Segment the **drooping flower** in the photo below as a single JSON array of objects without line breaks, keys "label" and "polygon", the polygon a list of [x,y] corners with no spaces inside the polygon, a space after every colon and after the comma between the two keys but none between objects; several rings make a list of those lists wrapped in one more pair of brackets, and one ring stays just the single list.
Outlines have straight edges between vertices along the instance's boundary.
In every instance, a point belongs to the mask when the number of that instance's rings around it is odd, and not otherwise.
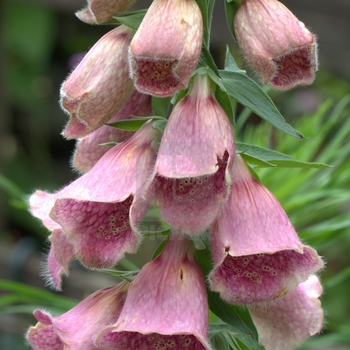
[{"label": "drooping flower", "polygon": [[257,73],[263,82],[271,85],[277,89],[284,90],[289,89],[299,84],[307,85],[313,82],[317,68],[317,45],[315,36],[307,29],[304,23],[298,20],[290,10],[277,0],[244,0],[236,13],[234,20],[234,25],[237,41],[241,50],[247,61]]},{"label": "drooping flower", "polygon": [[285,212],[275,197],[260,183],[251,175],[242,157],[237,154],[233,167],[232,176],[233,182],[232,191],[228,200],[222,208],[220,215],[213,225],[211,235],[211,247],[214,264],[214,269],[209,276],[212,290],[219,292],[222,298],[232,304],[244,304],[274,299],[281,297],[301,282],[306,280],[309,275],[319,270],[324,265],[315,250],[308,246],[302,244]]},{"label": "drooping flower", "polygon": [[235,149],[234,140],[231,125],[224,111],[212,94],[210,79],[205,75],[197,75],[189,92],[174,108],[165,129],[161,142],[151,183],[146,195],[148,199],[158,205],[163,220],[173,227],[187,234],[198,234],[205,230],[214,220],[222,203],[226,200],[229,191],[230,183],[229,171],[232,166]]},{"label": "drooping flower", "polygon": [[105,268],[113,266],[124,256],[125,252],[131,253],[135,252],[141,237],[137,227],[148,208],[148,203],[141,197],[141,193],[154,164],[155,154],[151,144],[157,136],[157,132],[152,128],[152,122],[147,122],[128,140],[110,149],[96,164],[91,170],[58,192],[53,194],[38,191],[30,197],[30,206],[32,214],[42,220],[45,226],[50,228],[55,222],[67,236],[69,241],[73,245],[76,256],[87,268]]},{"label": "drooping flower", "polygon": [[117,349],[121,350],[140,349],[148,350],[155,349],[173,349],[210,350],[207,340],[208,328],[208,310],[206,289],[203,274],[194,259],[194,248],[191,242],[184,236],[172,233],[164,249],[160,255],[142,268],[139,274],[130,285],[126,301],[116,324],[105,328],[97,338],[96,343],[101,349]]},{"label": "drooping flower", "polygon": [[198,62],[202,44],[203,26],[201,11],[195,0],[154,0],[135,35],[130,46],[130,52],[129,63],[131,72],[131,76],[135,83],[136,88],[143,93],[147,93],[161,97],[173,95],[177,91],[186,87],[192,73]]},{"label": "drooping flower", "polygon": [[257,303],[248,306],[254,323],[258,332],[260,342],[265,346],[266,350],[293,350],[300,346],[310,337],[320,332],[322,328],[324,315],[319,298],[322,293],[322,287],[317,276],[311,275],[305,282],[301,283],[294,289],[281,298],[269,302]]},{"label": "drooping flower", "polygon": [[[133,135],[134,132],[122,130],[105,125],[104,125],[88,135],[77,141],[76,149],[73,157],[72,164],[75,168],[83,172],[89,171],[96,163],[112,146],[106,145],[100,146],[100,144],[111,142],[121,142],[129,138]],[[151,96],[142,94],[135,90],[129,99],[123,107],[108,123],[112,123],[124,119],[128,119],[134,116],[148,116],[152,115],[152,105]]]},{"label": "drooping flower", "polygon": [[98,350],[94,343],[96,337],[102,329],[116,321],[124,304],[129,282],[123,281],[118,286],[102,289],[92,294],[66,313],[60,316],[52,316],[45,311],[38,309],[34,311],[34,315],[38,321],[35,327],[29,328],[26,337],[28,341],[34,350]]},{"label": "drooping flower", "polygon": [[120,110],[133,92],[133,83],[129,76],[127,63],[128,49],[134,31],[123,25],[112,30],[102,37],[89,51],[63,84],[60,91],[61,96],[60,101],[63,110],[69,114],[70,119],[63,133],[68,138],[79,138],[85,136],[100,127],[109,120]]},{"label": "drooping flower", "polygon": [[123,12],[134,4],[137,0],[88,0],[86,7],[76,13],[76,15],[80,20],[89,24],[98,24],[102,23],[107,22],[113,19],[117,12]]}]

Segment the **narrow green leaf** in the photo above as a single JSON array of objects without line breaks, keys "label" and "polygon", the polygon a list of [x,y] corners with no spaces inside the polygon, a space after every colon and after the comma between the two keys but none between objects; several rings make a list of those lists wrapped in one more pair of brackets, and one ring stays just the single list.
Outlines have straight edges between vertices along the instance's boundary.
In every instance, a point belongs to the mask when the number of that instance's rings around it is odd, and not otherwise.
[{"label": "narrow green leaf", "polygon": [[164,131],[167,123],[167,120],[158,120],[154,122],[153,127],[156,130],[162,134],[163,134]]},{"label": "narrow green leaf", "polygon": [[307,168],[331,168],[331,166],[323,163],[311,162],[307,162],[299,160],[289,155],[265,148],[245,143],[237,142],[236,145],[236,152],[242,155],[246,160],[250,164],[262,167],[272,167],[276,166],[280,167]]},{"label": "narrow green leaf", "polygon": [[11,196],[19,200],[24,203],[26,203],[27,199],[27,194],[26,194],[12,181],[0,173],[0,188],[1,188]]},{"label": "narrow green leaf", "polygon": [[235,122],[235,114],[234,109],[231,98],[230,97],[227,93],[228,92],[223,91],[220,89],[216,89],[215,93],[215,97],[218,102],[224,110],[232,125],[233,124],[234,126]]},{"label": "narrow green leaf", "polygon": [[212,56],[209,51],[208,47],[204,44],[202,46],[201,56],[200,59],[199,66],[205,67],[209,67],[218,77],[219,75],[219,71]]},{"label": "narrow green leaf", "polygon": [[151,116],[149,117],[135,117],[132,119],[127,119],[121,120],[111,123],[106,123],[106,125],[114,127],[123,130],[132,131],[136,131],[144,124],[148,121],[152,119],[157,120],[166,120],[162,117],[158,116]]},{"label": "narrow green leaf", "polygon": [[245,70],[241,70],[237,65],[233,57],[230,52],[229,47],[227,44],[226,49],[225,64],[224,66],[226,71],[236,72],[244,74],[247,72]]},{"label": "narrow green leaf", "polygon": [[137,30],[139,27],[147,11],[148,10],[140,10],[136,11],[120,13],[119,13],[113,18],[116,19],[118,23],[123,24],[133,29]]},{"label": "narrow green leaf", "polygon": [[304,136],[287,123],[270,98],[254,81],[244,74],[230,71],[220,71],[220,75],[223,79],[223,83],[229,95],[233,96],[239,102],[250,109],[262,118],[269,122],[280,130],[296,138],[303,138]]},{"label": "narrow green leaf", "polygon": [[234,16],[239,6],[239,1],[235,0],[225,0],[225,10],[226,20],[231,33],[234,39],[236,40],[233,21],[234,17]]},{"label": "narrow green leaf", "polygon": [[[229,346],[229,345],[223,334],[220,332],[216,332],[211,336],[210,340],[214,348],[220,350],[230,350],[233,348]],[[233,350],[236,350],[234,347]]]}]

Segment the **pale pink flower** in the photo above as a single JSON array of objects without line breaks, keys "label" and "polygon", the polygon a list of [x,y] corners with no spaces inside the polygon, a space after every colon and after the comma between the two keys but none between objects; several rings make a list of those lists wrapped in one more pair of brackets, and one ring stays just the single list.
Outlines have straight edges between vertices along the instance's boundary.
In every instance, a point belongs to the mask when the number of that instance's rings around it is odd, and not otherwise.
[{"label": "pale pink flower", "polygon": [[306,28],[305,24],[297,19],[291,11],[280,2],[276,0],[244,0],[236,13],[234,20],[234,25],[237,41],[241,50],[247,61],[258,74],[263,82],[271,85],[277,89],[284,90],[289,89],[299,84],[307,85],[313,82],[317,68],[317,45],[315,36]]},{"label": "pale pink flower", "polygon": [[133,137],[109,150],[96,164],[91,170],[58,192],[53,194],[38,191],[30,197],[30,207],[32,214],[42,220],[45,226],[51,229],[61,229],[67,236],[68,240],[73,247],[77,258],[88,268],[105,268],[113,266],[124,256],[125,252],[135,253],[141,236],[137,229],[138,225],[149,207],[148,203],[141,197],[141,193],[154,164],[155,154],[151,144],[157,136],[157,132],[152,128],[152,122],[146,122]]},{"label": "pale pink flower", "polygon": [[208,309],[206,289],[203,274],[194,259],[195,250],[190,240],[183,236],[176,234],[172,234],[161,254],[143,267],[138,275],[130,285],[126,301],[120,316],[115,324],[104,329],[97,338],[96,343],[102,349],[117,349],[121,350],[140,349],[148,350],[170,348],[176,350],[184,349],[199,350],[210,350],[207,339],[208,331]]},{"label": "pale pink flower", "polygon": [[131,76],[135,83],[136,88],[141,92],[163,97],[172,95],[179,90],[186,87],[193,71],[195,68],[199,59],[202,44],[203,26],[201,11],[195,0],[154,0],[135,35],[130,46],[130,54],[129,61]]},{"label": "pale pink flower", "polygon": [[232,191],[228,200],[222,207],[220,215],[212,227],[211,234],[211,247],[214,264],[214,269],[209,276],[212,290],[219,292],[222,298],[232,304],[244,304],[274,299],[281,297],[321,268],[323,264],[315,250],[301,242],[285,212],[275,197],[260,183],[251,175],[241,156],[236,155],[232,173],[233,184]]},{"label": "pale pink flower", "polygon": [[38,321],[35,327],[30,327],[26,335],[28,341],[34,350],[97,350],[94,341],[101,330],[117,320],[124,303],[129,282],[124,281],[117,286],[103,289],[92,294],[66,313],[60,316],[52,316],[44,310],[35,310],[34,315]]},{"label": "pale pink flower", "polygon": [[123,25],[112,30],[102,37],[89,51],[63,84],[60,91],[60,102],[63,110],[69,114],[70,119],[63,133],[68,138],[80,138],[99,128],[121,109],[133,92],[133,83],[129,76],[127,63],[128,49],[134,31]]},{"label": "pale pink flower", "polygon": [[187,95],[174,107],[163,134],[150,186],[145,196],[157,205],[163,220],[173,227],[187,234],[198,234],[205,230],[214,220],[222,203],[226,200],[230,186],[230,178],[229,171],[232,166],[235,150],[234,139],[231,125],[224,111],[214,97],[210,85],[210,79],[206,76],[197,75],[194,84]]},{"label": "pale pink flower", "polygon": [[301,283],[294,289],[281,298],[268,302],[252,304],[248,306],[254,323],[257,329],[259,336],[259,341],[265,346],[266,350],[293,350],[300,346],[310,337],[320,332],[322,328],[324,315],[319,298],[322,293],[322,287],[318,279],[315,275],[311,275],[305,282]]},{"label": "pale pink flower", "polygon": [[98,24],[110,21],[118,12],[123,12],[134,4],[137,0],[87,0],[87,6],[83,9],[75,13],[80,20],[89,24]]},{"label": "pale pink flower", "polygon": [[[99,145],[102,144],[112,142],[121,142],[129,138],[133,135],[133,132],[118,129],[107,125],[103,125],[98,129],[77,141],[76,147],[72,161],[72,166],[83,172],[89,171],[96,163],[109,149],[113,147],[112,145]],[[112,123],[124,119],[129,119],[133,116],[152,116],[152,105],[151,96],[142,94],[135,90],[124,106],[108,123]]]}]

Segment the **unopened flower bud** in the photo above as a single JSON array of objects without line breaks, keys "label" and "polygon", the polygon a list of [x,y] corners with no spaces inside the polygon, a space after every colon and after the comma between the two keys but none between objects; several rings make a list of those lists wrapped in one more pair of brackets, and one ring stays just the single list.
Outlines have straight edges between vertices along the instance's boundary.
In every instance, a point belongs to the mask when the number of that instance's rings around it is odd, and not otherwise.
[{"label": "unopened flower bud", "polygon": [[98,24],[106,22],[112,19],[115,14],[119,12],[123,12],[131,6],[137,1],[135,0],[87,0],[87,6],[83,9],[77,12],[76,11],[76,16],[82,21],[91,24]]},{"label": "unopened flower bud", "polygon": [[70,115],[70,119],[63,133],[68,138],[80,138],[90,133],[100,127],[109,120],[120,110],[131,95],[133,91],[133,81],[128,77],[127,54],[129,45],[133,32],[130,28],[122,25],[104,35],[90,50],[64,83],[62,84],[60,92],[61,98],[60,102],[63,109]]},{"label": "unopened flower bud", "polygon": [[195,0],[154,0],[135,35],[130,46],[130,55],[129,60],[131,75],[135,83],[136,88],[141,92],[163,97],[172,95],[177,91],[186,87],[192,73],[198,62],[202,44],[203,24],[201,12]]},{"label": "unopened flower bud", "polygon": [[241,50],[247,61],[257,73],[263,82],[272,85],[275,89],[285,90],[289,89],[299,84],[307,85],[313,82],[317,68],[317,45],[315,36],[307,29],[304,23],[298,20],[290,10],[277,0],[243,0],[234,18],[234,25],[237,41]]}]

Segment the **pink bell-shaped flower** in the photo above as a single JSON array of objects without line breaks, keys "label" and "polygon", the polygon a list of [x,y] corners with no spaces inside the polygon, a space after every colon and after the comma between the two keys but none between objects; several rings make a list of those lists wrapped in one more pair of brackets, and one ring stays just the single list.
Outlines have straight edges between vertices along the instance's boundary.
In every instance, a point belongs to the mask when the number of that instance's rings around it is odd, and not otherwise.
[{"label": "pink bell-shaped flower", "polygon": [[266,350],[294,350],[306,341],[310,337],[320,332],[322,328],[324,315],[319,298],[322,293],[322,287],[318,279],[315,275],[311,275],[305,282],[301,283],[294,289],[281,298],[272,301],[253,304],[248,306],[254,323],[258,332],[260,342],[265,346]]},{"label": "pink bell-shaped flower", "polygon": [[200,9],[195,0],[154,0],[135,35],[130,46],[130,54],[129,61],[131,76],[135,83],[136,88],[141,92],[163,97],[172,95],[179,90],[186,87],[199,59],[202,44],[203,28],[203,23]]},{"label": "pink bell-shaped flower", "polygon": [[159,134],[152,128],[152,122],[147,122],[128,140],[110,149],[96,164],[91,170],[55,194],[48,194],[41,191],[35,192],[30,199],[30,206],[32,214],[40,219],[50,229],[56,223],[67,236],[69,241],[73,246],[77,257],[87,268],[105,268],[113,266],[124,256],[125,252],[131,253],[135,252],[141,237],[136,227],[148,209],[148,203],[141,197],[141,193],[154,164],[155,154],[151,144]]},{"label": "pink bell-shaped flower", "polygon": [[[73,167],[83,172],[89,171],[96,163],[109,149],[113,147],[112,145],[99,145],[110,142],[121,142],[129,138],[133,135],[134,132],[122,130],[105,125],[103,125],[98,129],[83,138],[78,140],[72,162]],[[124,119],[128,119],[134,116],[148,116],[152,115],[152,105],[151,96],[142,94],[135,90],[129,99],[123,107],[108,123],[112,123]]]},{"label": "pink bell-shaped flower", "polygon": [[197,75],[189,92],[174,108],[167,124],[160,144],[153,176],[145,197],[157,204],[163,220],[173,227],[187,234],[198,234],[205,230],[214,220],[222,203],[226,200],[230,186],[230,179],[229,170],[232,166],[235,149],[234,139],[231,126],[226,114],[214,97],[210,88],[211,80],[205,75]]},{"label": "pink bell-shaped flower", "polygon": [[63,84],[60,91],[61,96],[60,101],[62,108],[70,115],[70,119],[63,132],[64,136],[68,138],[80,138],[99,128],[121,109],[133,92],[133,83],[129,76],[127,61],[128,53],[128,48],[134,31],[123,25],[109,32],[100,39],[89,51]]},{"label": "pink bell-shaped flower", "polygon": [[76,11],[76,16],[82,21],[89,24],[98,24],[110,21],[117,12],[123,12],[131,6],[137,1],[135,0],[88,0],[85,8],[77,12]]},{"label": "pink bell-shaped flower", "polygon": [[211,236],[211,247],[214,264],[214,269],[209,276],[212,290],[219,292],[221,297],[228,302],[234,304],[244,304],[274,299],[283,296],[301,282],[307,279],[309,275],[319,270],[324,265],[315,250],[308,246],[303,245],[283,209],[275,197],[260,183],[251,175],[242,157],[237,154],[233,167],[232,176],[233,182],[232,191],[228,200],[222,207],[220,215],[212,227]]},{"label": "pink bell-shaped flower", "polygon": [[124,281],[117,286],[103,289],[92,294],[72,309],[60,316],[52,316],[44,310],[35,310],[34,315],[38,321],[35,327],[29,328],[26,337],[30,345],[36,350],[97,350],[94,341],[101,330],[107,326],[116,322],[124,303],[129,282]]},{"label": "pink bell-shaped flower", "polygon": [[161,254],[142,268],[139,274],[130,285],[126,301],[116,324],[105,328],[97,338],[96,345],[105,350],[110,349],[126,350],[135,349],[151,350],[156,349],[173,349],[210,350],[207,340],[208,328],[208,309],[206,289],[203,274],[194,259],[195,250],[191,242],[184,235],[172,234]]},{"label": "pink bell-shaped flower", "polygon": [[299,84],[307,85],[313,82],[317,68],[317,45],[315,36],[307,29],[303,22],[299,21],[290,10],[277,0],[243,0],[241,5],[236,13],[234,20],[234,25],[237,41],[241,50],[247,61],[257,73],[263,82],[281,90],[287,90]]}]

